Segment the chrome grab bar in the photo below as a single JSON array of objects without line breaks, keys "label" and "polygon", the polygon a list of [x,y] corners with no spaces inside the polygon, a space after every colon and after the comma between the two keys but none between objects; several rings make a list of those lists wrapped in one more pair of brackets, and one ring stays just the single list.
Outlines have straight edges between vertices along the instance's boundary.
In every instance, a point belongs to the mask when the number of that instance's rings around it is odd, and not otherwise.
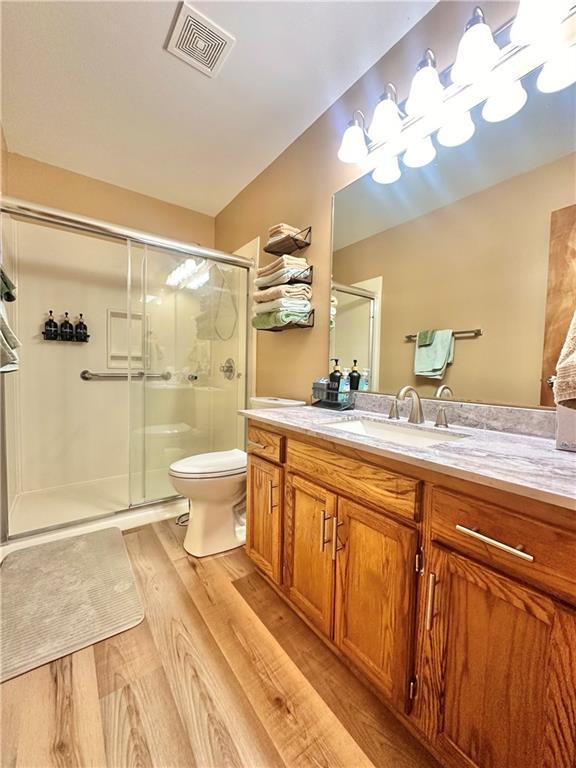
[{"label": "chrome grab bar", "polygon": [[86,369],[80,372],[80,378],[85,381],[96,380],[117,380],[128,379],[130,377],[134,379],[159,379],[167,381],[171,379],[172,375],[168,370],[162,373],[149,373],[142,371],[135,371],[130,374],[126,372],[105,372],[101,373],[95,372]]},{"label": "chrome grab bar", "polygon": [[489,546],[494,547],[516,557],[520,558],[529,562],[534,562],[534,557],[524,551],[522,545],[518,545],[517,547],[513,547],[480,533],[479,531],[457,524],[455,527],[458,532],[476,539]]}]

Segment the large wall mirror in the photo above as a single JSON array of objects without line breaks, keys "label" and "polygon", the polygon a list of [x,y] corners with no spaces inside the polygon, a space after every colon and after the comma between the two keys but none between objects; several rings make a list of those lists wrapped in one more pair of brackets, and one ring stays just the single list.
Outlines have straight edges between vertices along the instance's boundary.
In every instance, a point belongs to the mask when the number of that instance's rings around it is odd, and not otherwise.
[{"label": "large wall mirror", "polygon": [[[470,141],[458,147],[446,148],[437,144],[435,161],[421,168],[402,167],[402,177],[392,184],[377,184],[368,174],[335,194],[333,234],[333,285],[331,315],[331,355],[348,367],[357,358],[359,367],[371,368],[371,390],[394,394],[404,384],[413,384],[423,396],[432,397],[440,383],[449,385],[455,399],[532,406],[553,405],[552,394],[546,380],[553,372],[565,329],[555,321],[559,311],[574,311],[576,300],[564,276],[576,254],[576,85],[550,95],[538,92],[535,72],[522,79],[529,98],[522,111],[500,123],[486,123],[480,116],[481,106],[471,111],[477,129]],[[414,374],[415,369],[424,370],[416,336],[420,330],[455,330],[453,358],[441,379]]]}]

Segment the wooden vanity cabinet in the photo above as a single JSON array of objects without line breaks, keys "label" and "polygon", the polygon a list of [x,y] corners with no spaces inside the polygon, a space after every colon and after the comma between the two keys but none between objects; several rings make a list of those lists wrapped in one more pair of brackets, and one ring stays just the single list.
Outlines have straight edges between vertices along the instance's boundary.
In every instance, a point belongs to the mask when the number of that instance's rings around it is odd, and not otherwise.
[{"label": "wooden vanity cabinet", "polygon": [[283,489],[283,468],[249,454],[247,472],[247,511],[246,550],[248,555],[263,572],[277,584],[281,584],[282,560]]},{"label": "wooden vanity cabinet", "polygon": [[426,578],[427,598],[423,674],[421,683],[427,735],[448,765],[461,768],[574,768],[576,758],[576,614],[552,598],[459,554],[435,544],[431,548]]}]

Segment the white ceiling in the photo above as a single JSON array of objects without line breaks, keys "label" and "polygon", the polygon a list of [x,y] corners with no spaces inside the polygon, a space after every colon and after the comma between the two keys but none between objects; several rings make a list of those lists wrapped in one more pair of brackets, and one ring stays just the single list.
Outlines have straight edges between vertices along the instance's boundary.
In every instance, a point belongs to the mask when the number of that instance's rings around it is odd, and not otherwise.
[{"label": "white ceiling", "polygon": [[209,79],[163,50],[179,3],[173,2],[2,2],[2,119],[8,150],[209,214],[215,215],[312,123],[436,3],[432,2],[238,2],[200,2],[191,4],[236,37],[237,42],[218,77]]}]

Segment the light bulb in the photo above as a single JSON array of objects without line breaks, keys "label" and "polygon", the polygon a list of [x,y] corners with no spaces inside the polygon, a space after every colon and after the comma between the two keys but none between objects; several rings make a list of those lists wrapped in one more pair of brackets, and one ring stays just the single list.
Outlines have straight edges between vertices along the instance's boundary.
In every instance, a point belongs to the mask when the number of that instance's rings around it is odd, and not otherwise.
[{"label": "light bulb", "polygon": [[555,37],[562,21],[568,14],[572,0],[521,0],[517,14],[510,31],[510,41],[516,45],[524,45],[547,40],[551,37]]},{"label": "light bulb", "polygon": [[550,93],[558,91],[570,86],[576,82],[576,46],[564,47],[548,61],[544,65],[537,78],[537,88],[544,93]]},{"label": "light bulb", "polygon": [[431,50],[427,49],[422,60],[418,65],[418,69],[412,80],[410,91],[406,104],[406,111],[408,115],[420,115],[431,112],[438,108],[442,103],[444,90],[439,78],[436,68],[435,56]]},{"label": "light bulb", "polygon": [[[360,163],[368,154],[363,125],[363,116],[361,112],[356,111],[354,118],[348,125],[344,133],[338,153],[338,159],[345,163]],[[362,115],[362,122],[356,116],[356,114]]]},{"label": "light bulb", "polygon": [[456,112],[452,110],[446,112],[446,117],[437,135],[438,142],[445,147],[455,147],[463,144],[471,138],[475,132],[475,125],[469,112]]},{"label": "light bulb", "polygon": [[393,183],[401,177],[401,172],[398,161],[397,156],[392,156],[380,162],[372,173],[372,179],[376,182],[382,184],[388,184]]},{"label": "light bulb", "polygon": [[436,150],[430,136],[417,140],[409,146],[403,156],[403,162],[406,166],[414,168],[423,167],[432,161],[436,156]]},{"label": "light bulb", "polygon": [[451,70],[451,79],[453,83],[464,86],[473,83],[482,77],[494,67],[500,55],[500,50],[493,37],[491,29],[485,21],[483,11],[477,6],[460,41],[455,62]]},{"label": "light bulb", "polygon": [[375,109],[371,124],[368,130],[368,134],[371,140],[376,143],[383,143],[392,140],[398,136],[402,128],[402,119],[397,103],[396,89],[393,84],[389,83],[384,94]]},{"label": "light bulb", "polygon": [[522,109],[527,100],[527,93],[520,81],[505,81],[497,86],[494,92],[486,101],[482,110],[482,117],[488,122],[499,122],[507,119],[514,115]]}]

